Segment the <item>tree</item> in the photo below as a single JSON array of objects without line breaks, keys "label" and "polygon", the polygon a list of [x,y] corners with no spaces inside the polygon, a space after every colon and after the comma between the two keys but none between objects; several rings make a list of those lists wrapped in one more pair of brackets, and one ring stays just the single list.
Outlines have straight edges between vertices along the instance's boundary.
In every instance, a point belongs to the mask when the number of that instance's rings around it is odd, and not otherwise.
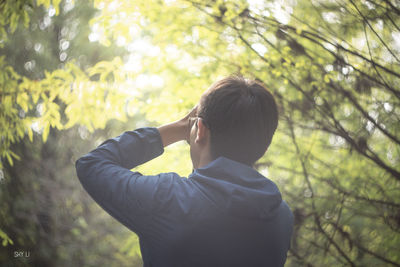
[{"label": "tree", "polygon": [[[295,234],[288,265],[377,265],[386,264],[398,266],[400,261],[397,251],[399,244],[399,139],[399,82],[400,74],[399,55],[399,5],[391,1],[340,2],[324,1],[288,1],[281,5],[277,2],[235,1],[196,1],[134,2],[119,2],[114,5],[100,0],[95,4],[102,8],[102,14],[94,20],[106,30],[110,39],[123,35],[130,43],[132,35],[124,35],[119,29],[141,25],[154,46],[162,52],[156,57],[146,59],[146,71],[160,74],[167,82],[156,101],[160,110],[153,106],[147,116],[162,122],[161,109],[181,109],[166,103],[187,102],[193,90],[200,91],[218,76],[237,72],[262,80],[275,94],[281,106],[281,127],[267,156],[256,165],[262,170],[266,167],[272,179],[276,179],[296,216]],[[120,14],[117,18],[110,19],[110,12]],[[126,14],[141,14],[137,18]]]},{"label": "tree", "polygon": [[[109,122],[108,128],[90,134],[84,125],[72,129],[61,131],[50,129],[45,143],[41,124],[29,125],[32,136],[24,136],[21,140],[1,149],[9,149],[18,156],[18,161],[11,162],[6,159],[1,170],[0,197],[0,226],[3,242],[0,251],[0,266],[93,266],[104,265],[133,266],[142,262],[137,255],[138,247],[137,237],[118,225],[97,206],[91,200],[83,191],[76,177],[74,162],[77,157],[88,151],[105,138],[105,133],[118,131],[122,126],[114,122]],[[60,13],[56,16],[54,7],[32,6],[28,12],[30,20],[28,26],[19,25],[12,34],[8,35],[7,41],[0,50],[4,61],[21,77],[29,83],[46,79],[46,73],[67,73],[62,65],[72,63],[86,70],[100,61],[111,60],[116,56],[123,56],[126,51],[122,48],[113,46],[105,47],[96,43],[88,42],[88,36],[90,32],[89,21],[96,11],[90,3],[81,2],[74,5],[69,1],[61,2]],[[26,91],[30,98],[28,104],[32,107],[25,112],[17,103],[11,103],[18,111],[16,119],[22,120],[26,117],[39,118],[45,114],[44,106],[51,105],[56,106],[60,114],[60,123],[65,123],[65,111],[68,106],[58,96],[49,104],[47,99],[40,96],[35,105],[30,92]],[[54,88],[37,88],[46,96]],[[19,88],[3,87],[2,95]],[[22,253],[23,257],[16,257],[14,253]],[[16,129],[1,129],[11,132]],[[18,79],[15,84],[22,82]]]},{"label": "tree", "polygon": [[[85,49],[79,50],[81,56],[73,58],[78,55],[68,55],[68,49],[72,50],[70,46],[82,44],[75,42],[71,42],[80,32],[81,27],[79,19],[67,15],[72,5],[71,1],[65,3],[63,11],[70,23],[68,27],[56,28],[61,25],[52,24],[52,16],[59,14],[59,1],[6,1],[1,4],[2,11],[5,15],[0,22],[1,26],[2,38],[1,47],[8,42],[6,32],[14,33],[21,19],[23,23],[19,38],[23,39],[24,34],[30,31],[26,27],[30,26],[30,30],[41,32],[35,38],[42,38],[47,34],[56,34],[54,40],[60,45],[55,47],[50,44],[43,44],[38,40],[29,40],[25,44],[26,50],[37,51],[33,58],[14,68],[8,63],[14,60],[23,60],[23,54],[11,56],[9,52],[14,47],[3,48],[0,63],[2,75],[0,82],[2,88],[1,95],[1,108],[0,131],[2,137],[0,154],[2,159],[6,159],[12,165],[14,160],[20,157],[10,149],[11,144],[19,142],[26,134],[32,141],[33,131],[41,133],[43,141],[47,140],[50,128],[60,129],[67,129],[77,124],[85,125],[91,132],[96,128],[104,128],[106,122],[111,118],[127,119],[122,106],[115,104],[125,101],[127,95],[120,92],[116,93],[117,88],[109,86],[112,81],[119,81],[130,76],[122,70],[117,72],[119,76],[112,76],[113,72],[121,68],[121,60],[117,51],[105,61],[99,61],[95,50],[91,52],[91,46],[86,44]],[[38,21],[29,25],[29,15],[35,8],[43,3],[49,12]],[[42,64],[34,58],[49,63],[48,57],[57,57],[60,61],[54,61],[39,72],[34,71],[36,64]],[[83,114],[93,112],[93,110],[103,110],[105,115],[92,118],[88,118]],[[38,54],[49,45],[52,51],[43,55]],[[83,88],[91,88],[95,93],[86,92]],[[94,14],[78,14],[84,18]],[[82,29],[89,30],[87,23]],[[87,65],[96,61],[97,65]],[[113,105],[104,105],[109,102]],[[87,97],[87,101],[81,100]],[[37,41],[33,45],[32,41]],[[88,54],[93,58],[88,58]]]}]

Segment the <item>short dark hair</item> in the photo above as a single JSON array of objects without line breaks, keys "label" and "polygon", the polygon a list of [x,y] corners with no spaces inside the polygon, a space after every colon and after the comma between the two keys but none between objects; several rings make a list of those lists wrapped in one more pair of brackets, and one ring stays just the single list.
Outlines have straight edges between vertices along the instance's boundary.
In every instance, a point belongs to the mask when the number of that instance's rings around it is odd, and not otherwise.
[{"label": "short dark hair", "polygon": [[271,142],[273,136],[278,124],[278,112],[276,103],[273,96],[261,83],[238,76],[230,76],[213,84],[210,89],[209,93],[203,96],[200,103],[200,109],[197,115],[202,118],[206,127],[210,129],[211,154],[214,159],[223,156],[236,161],[249,165],[253,165],[257,160],[263,156]]}]

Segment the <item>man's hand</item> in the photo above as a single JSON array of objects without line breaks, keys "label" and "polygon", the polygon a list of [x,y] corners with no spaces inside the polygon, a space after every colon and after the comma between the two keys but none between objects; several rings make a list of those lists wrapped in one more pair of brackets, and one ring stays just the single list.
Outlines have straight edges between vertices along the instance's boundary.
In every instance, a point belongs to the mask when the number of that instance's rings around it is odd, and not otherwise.
[{"label": "man's hand", "polygon": [[176,142],[183,140],[189,142],[190,132],[197,115],[197,106],[195,106],[185,117],[175,122],[158,127],[158,130],[161,136],[162,141],[164,147]]}]

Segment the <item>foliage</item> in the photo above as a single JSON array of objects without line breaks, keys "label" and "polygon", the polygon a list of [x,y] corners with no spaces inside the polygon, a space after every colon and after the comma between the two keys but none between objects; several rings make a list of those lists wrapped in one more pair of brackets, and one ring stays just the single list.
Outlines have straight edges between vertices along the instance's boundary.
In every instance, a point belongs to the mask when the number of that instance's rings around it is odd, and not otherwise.
[{"label": "foliage", "polygon": [[[220,76],[236,72],[262,80],[275,94],[281,106],[281,125],[269,152],[257,166],[278,182],[296,216],[296,231],[288,265],[379,265],[383,264],[400,265],[400,260],[397,251],[399,244],[399,145],[399,93],[400,63],[397,55],[399,51],[399,6],[389,1],[376,2],[288,1],[281,5],[277,2],[241,1],[197,1],[134,2],[118,2],[96,1],[96,5],[102,8],[102,15],[94,20],[109,38],[124,36],[129,44],[136,36],[126,35],[118,30],[137,26],[143,28],[142,37],[151,40],[151,45],[161,50],[157,56],[146,58],[144,65],[149,73],[157,73],[168,82],[146,111],[147,117],[164,123],[163,110],[168,109],[168,114],[179,112],[180,106],[169,103],[192,102],[194,91],[202,91],[204,86]],[[121,14],[118,18],[111,19],[110,12]],[[141,14],[137,16],[125,18],[123,14]],[[389,242],[387,236],[394,236]]]},{"label": "foliage", "polygon": [[[33,131],[41,133],[43,141],[47,139],[51,127],[60,130],[70,128],[78,123],[87,127],[89,131],[99,128],[104,128],[107,121],[112,118],[126,120],[124,106],[119,104],[126,101],[127,95],[121,92],[122,84],[131,74],[124,72],[121,68],[121,60],[118,56],[118,50],[114,54],[115,58],[109,61],[100,61],[93,65],[87,65],[88,56],[92,56],[91,61],[96,60],[97,55],[80,49],[81,55],[70,55],[68,50],[74,49],[73,45],[78,43],[75,38],[80,32],[78,28],[81,22],[74,16],[86,16],[90,14],[71,14],[67,2],[64,7],[64,17],[69,25],[63,27],[52,22],[52,17],[58,13],[58,8],[53,7],[37,22],[31,24],[30,29],[22,29],[16,37],[20,37],[22,42],[26,41],[26,50],[34,50],[38,55],[31,55],[32,58],[20,58],[10,53],[13,48],[9,46],[1,50],[6,56],[0,56],[0,67],[1,73],[0,84],[2,88],[1,94],[0,123],[1,143],[0,154],[2,159],[7,159],[9,164],[13,165],[13,159],[19,159],[19,155],[10,150],[10,145],[19,141],[27,134],[32,142]],[[20,60],[27,60],[23,63],[25,75],[18,73],[6,62],[13,62],[13,59]],[[15,31],[19,16],[11,16],[7,30],[11,33]],[[49,55],[60,59],[52,62],[41,71],[35,71],[36,64],[49,63]],[[31,7],[32,3],[27,2],[17,8],[24,9],[23,14],[32,12]],[[30,31],[38,32],[34,39],[25,41],[22,37]],[[53,35],[54,39],[50,39],[51,43],[40,43],[46,34]],[[102,116],[91,118],[83,115],[94,112],[102,112]],[[111,82],[120,83],[119,87],[110,85]],[[41,55],[47,48],[52,52]],[[52,51],[55,42],[60,45]],[[48,8],[51,2],[44,2]],[[5,11],[8,7],[8,2],[5,2]],[[26,24],[26,16],[24,15],[24,24]],[[86,50],[90,49],[89,45]]]},{"label": "foliage", "polygon": [[[400,167],[399,105],[400,91],[400,7],[398,2],[389,0],[349,1],[286,1],[158,0],[115,1],[97,0],[93,4],[100,12],[90,23],[92,40],[107,46],[116,44],[127,49],[129,55],[83,64],[73,60],[52,69],[42,76],[30,77],[10,65],[6,56],[0,59],[3,76],[0,107],[1,157],[10,164],[21,155],[11,149],[11,144],[20,142],[25,135],[40,134],[45,142],[50,129],[64,130],[80,124],[90,131],[104,127],[111,118],[125,120],[134,114],[138,116],[134,126],[165,123],[178,118],[194,105],[203,91],[215,80],[231,73],[238,73],[261,80],[275,95],[280,105],[280,125],[271,147],[256,167],[277,183],[295,215],[295,230],[287,266],[335,266],[339,265],[362,266],[400,265],[398,250],[400,243]],[[183,175],[190,173],[190,159],[182,157],[188,148],[178,143],[168,151],[167,155],[138,169],[149,172],[176,171]],[[26,17],[19,7],[7,1],[4,14],[18,14],[5,16],[0,22],[2,27],[12,32],[16,24],[27,24]],[[137,246],[135,237],[131,237],[124,250]],[[7,17],[18,22],[8,23]],[[57,51],[57,59],[63,51]]]},{"label": "foliage", "polygon": [[[16,109],[18,117],[2,119],[8,126],[13,119],[16,126],[26,124],[25,132],[7,147],[2,144],[1,149],[7,150],[18,155],[18,160],[13,160],[13,165],[5,158],[3,169],[0,168],[0,237],[2,244],[0,251],[0,266],[88,266],[102,265],[133,266],[142,262],[137,255],[137,249],[123,250],[120,245],[127,240],[135,240],[136,236],[120,226],[94,203],[83,191],[76,177],[74,166],[74,159],[92,148],[110,134],[108,129],[90,134],[89,130],[105,127],[105,121],[111,117],[118,118],[114,112],[118,112],[126,117],[124,109],[119,103],[126,100],[122,95],[106,85],[113,76],[108,76],[111,68],[115,70],[120,69],[119,59],[125,54],[123,49],[113,46],[106,48],[96,43],[87,42],[90,30],[88,21],[95,13],[93,6],[84,2],[73,5],[67,1],[62,3],[61,13],[56,17],[53,8],[33,7],[29,10],[30,22],[28,27],[17,27],[0,50],[5,64],[18,75],[18,80],[7,80],[16,86],[4,87],[0,94],[14,92],[17,100],[22,95],[28,95],[27,107],[23,109],[22,102],[14,103],[15,97],[10,101],[11,109]],[[109,113],[97,118],[83,115],[93,113],[89,109],[103,110]],[[29,251],[30,257],[15,257],[15,252]],[[108,126],[114,128],[114,134],[121,131],[121,126],[109,122]],[[16,128],[8,127],[0,129],[15,134]],[[94,102],[93,94],[98,94],[100,99]],[[92,88],[95,92],[91,94],[84,89]],[[74,126],[77,120],[81,122],[79,127]],[[66,53],[67,57],[63,58],[61,53]],[[111,102],[114,106],[104,106]],[[86,97],[90,101],[81,101]]]}]

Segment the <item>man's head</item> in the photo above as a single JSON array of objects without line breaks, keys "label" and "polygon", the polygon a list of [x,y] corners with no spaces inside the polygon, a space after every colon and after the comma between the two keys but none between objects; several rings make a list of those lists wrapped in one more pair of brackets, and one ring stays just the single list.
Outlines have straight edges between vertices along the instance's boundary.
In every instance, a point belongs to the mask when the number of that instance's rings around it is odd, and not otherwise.
[{"label": "man's head", "polygon": [[197,115],[199,118],[196,123],[192,126],[190,143],[192,160],[196,169],[201,154],[207,152],[212,160],[222,156],[249,165],[253,165],[266,151],[270,144],[278,123],[278,113],[276,104],[271,93],[258,82],[235,76],[231,76],[221,80],[212,85],[203,95],[200,100],[197,110]]}]

